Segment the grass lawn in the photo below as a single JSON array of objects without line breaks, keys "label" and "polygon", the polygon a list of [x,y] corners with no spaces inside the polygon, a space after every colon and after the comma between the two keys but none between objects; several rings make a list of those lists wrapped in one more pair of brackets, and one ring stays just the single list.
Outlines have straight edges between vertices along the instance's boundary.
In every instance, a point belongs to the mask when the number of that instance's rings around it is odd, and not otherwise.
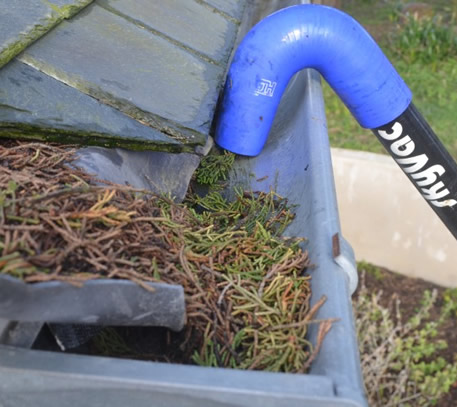
[{"label": "grass lawn", "polygon": [[[457,36],[456,29],[457,1],[423,1],[430,6],[430,12],[434,16],[427,19],[419,20],[404,18],[401,10],[408,1],[389,0],[379,1],[365,0],[359,1],[347,0],[342,2],[344,10],[358,20],[374,37],[413,92],[413,101],[427,120],[453,157],[457,160]],[[361,128],[329,86],[325,83],[324,92],[330,140],[333,147],[337,147],[381,153],[386,152],[371,131]]]}]

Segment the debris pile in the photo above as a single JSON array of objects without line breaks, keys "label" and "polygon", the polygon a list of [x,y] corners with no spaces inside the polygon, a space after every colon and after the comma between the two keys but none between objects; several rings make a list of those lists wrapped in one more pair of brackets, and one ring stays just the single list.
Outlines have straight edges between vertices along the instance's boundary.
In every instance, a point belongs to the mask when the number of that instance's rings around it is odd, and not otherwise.
[{"label": "debris pile", "polygon": [[[103,182],[73,167],[75,148],[49,144],[0,141],[0,271],[30,283],[55,280],[82,285],[87,279],[104,278],[128,279],[150,290],[147,282],[163,282],[183,285],[186,295],[188,321],[180,348],[188,348],[189,360],[200,365],[291,372],[305,372],[315,357],[333,321],[315,321],[313,317],[325,298],[310,307],[310,277],[301,273],[309,264],[308,254],[300,248],[301,240],[280,237],[293,216],[286,201],[274,193],[249,193],[238,191],[235,202],[226,202],[219,192],[211,192],[205,198],[190,195],[185,204],[176,204],[171,198],[155,195],[148,191]],[[309,323],[319,323],[318,340],[314,347],[306,338]]]}]

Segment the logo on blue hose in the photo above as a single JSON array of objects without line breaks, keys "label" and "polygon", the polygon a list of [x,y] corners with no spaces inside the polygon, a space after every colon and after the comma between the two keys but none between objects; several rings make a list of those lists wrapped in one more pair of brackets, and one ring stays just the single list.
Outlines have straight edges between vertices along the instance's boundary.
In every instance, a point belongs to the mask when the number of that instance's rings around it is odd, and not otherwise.
[{"label": "logo on blue hose", "polygon": [[257,96],[260,95],[262,96],[273,97],[274,93],[277,83],[266,79],[261,79],[254,94]]}]

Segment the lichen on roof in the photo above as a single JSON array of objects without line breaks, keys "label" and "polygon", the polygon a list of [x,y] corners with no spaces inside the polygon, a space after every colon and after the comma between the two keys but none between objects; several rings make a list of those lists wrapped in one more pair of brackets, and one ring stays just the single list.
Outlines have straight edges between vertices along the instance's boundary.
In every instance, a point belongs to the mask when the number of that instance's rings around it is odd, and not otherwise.
[{"label": "lichen on roof", "polygon": [[94,0],[30,0],[26,2],[18,0],[0,0],[1,19],[0,32],[0,68],[62,21],[70,18]]}]

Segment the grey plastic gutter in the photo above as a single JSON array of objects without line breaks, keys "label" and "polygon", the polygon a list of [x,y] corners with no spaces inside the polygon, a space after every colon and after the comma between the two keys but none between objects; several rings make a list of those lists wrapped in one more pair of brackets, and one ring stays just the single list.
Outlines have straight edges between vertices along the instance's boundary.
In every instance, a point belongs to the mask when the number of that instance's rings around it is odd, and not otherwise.
[{"label": "grey plastic gutter", "polygon": [[[257,175],[251,184],[257,188],[268,189],[270,183],[277,182],[279,194],[287,195],[291,204],[298,204],[296,221],[288,228],[288,235],[305,236],[309,239],[307,246],[315,268],[312,272],[313,303],[325,294],[328,299],[316,318],[339,318],[325,339],[320,354],[313,364],[310,374],[305,375],[219,369],[53,353],[0,346],[0,404],[40,407],[55,405],[65,399],[66,406],[97,405],[148,407],[155,406],[207,407],[212,406],[276,407],[281,406],[295,407],[366,406],[363,396],[358,350],[352,313],[347,273],[333,257],[333,238],[340,230],[331,166],[331,162],[319,78],[315,72],[306,71],[296,78],[285,99],[278,118],[291,119],[283,121],[278,120],[265,151],[257,158],[238,161],[230,182],[248,179],[242,174],[251,171]],[[340,256],[353,266],[350,250],[342,243]],[[295,92],[304,92],[305,97],[298,100],[294,98]],[[267,175],[267,182],[254,180]],[[316,331],[311,331],[311,340],[315,341]],[[293,112],[292,118],[285,115],[285,111]]]}]

